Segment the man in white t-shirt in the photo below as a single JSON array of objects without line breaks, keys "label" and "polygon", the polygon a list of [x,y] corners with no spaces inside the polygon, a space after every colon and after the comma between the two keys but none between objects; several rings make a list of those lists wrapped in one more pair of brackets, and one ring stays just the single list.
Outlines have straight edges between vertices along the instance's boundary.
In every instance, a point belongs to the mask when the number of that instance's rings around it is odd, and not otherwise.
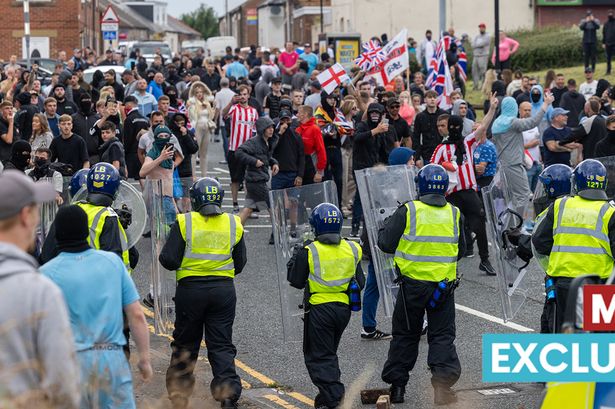
[{"label": "man in white t-shirt", "polygon": [[596,93],[597,86],[598,82],[592,78],[594,74],[591,67],[585,67],[585,75],[586,81],[581,84],[579,88],[579,93],[583,95],[585,98],[587,100]]},{"label": "man in white t-shirt", "polygon": [[[542,138],[541,132],[539,130],[537,126],[531,129],[523,132],[525,154],[530,157],[533,163],[531,168],[527,170],[528,181],[531,192],[534,192],[538,181],[538,177],[543,168],[541,158],[540,149],[540,145]],[[532,108],[530,102],[522,102],[519,107],[519,115],[521,119],[526,118],[530,118],[532,115]]]},{"label": "man in white t-shirt", "polygon": [[[216,93],[214,100],[214,104],[216,111],[216,116],[218,119],[223,139],[223,146],[225,158],[228,161],[228,151],[229,131],[227,125],[229,124],[225,120],[221,112],[231,101],[236,94],[229,87],[229,82],[228,78],[222,78],[220,81],[220,85],[221,89]],[[224,160],[221,164],[227,163]]]}]

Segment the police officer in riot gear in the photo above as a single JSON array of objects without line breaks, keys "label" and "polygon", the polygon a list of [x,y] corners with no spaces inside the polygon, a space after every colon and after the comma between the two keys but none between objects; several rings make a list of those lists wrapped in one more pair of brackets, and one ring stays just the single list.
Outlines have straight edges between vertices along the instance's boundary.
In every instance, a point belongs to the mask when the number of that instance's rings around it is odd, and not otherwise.
[{"label": "police officer in riot gear", "polygon": [[[562,164],[553,164],[544,169],[539,176],[539,180],[542,185],[542,189],[538,190],[539,194],[535,195],[533,202],[537,223],[541,223],[546,214],[546,210],[559,198],[569,195],[571,191],[571,184],[572,170],[569,166]],[[555,332],[555,327],[554,323],[555,319],[556,299],[553,279],[546,275],[545,280],[545,301],[541,318],[541,333],[551,333]],[[548,265],[548,257],[541,256],[540,254],[535,254],[537,261],[546,273]]]},{"label": "police officer in riot gear", "polygon": [[461,369],[454,342],[456,336],[455,323],[455,306],[453,292],[457,284],[457,260],[462,257],[465,249],[462,218],[459,209],[446,201],[445,196],[449,181],[447,171],[440,165],[430,164],[421,169],[417,175],[418,199],[401,205],[385,222],[378,235],[378,246],[384,252],[393,254],[399,276],[400,291],[397,298],[392,320],[392,338],[387,360],[382,371],[382,380],[390,385],[391,403],[404,403],[405,387],[409,379],[409,373],[416,363],[423,322],[423,314],[427,312],[429,353],[428,362],[432,375],[432,384],[434,388],[434,401],[436,405],[456,402],[456,394],[450,389],[460,377]]},{"label": "police officer in riot gear", "polygon": [[175,296],[176,320],[173,334],[171,362],[166,375],[166,384],[169,397],[175,409],[186,408],[195,383],[194,370],[203,336],[206,340],[208,357],[213,373],[213,379],[210,386],[213,397],[225,408],[236,408],[242,389],[241,383],[234,364],[236,349],[232,341],[232,332],[235,315],[236,300],[234,277],[242,271],[247,261],[242,225],[238,216],[222,212],[221,208],[224,192],[219,182],[211,178],[201,178],[192,185],[190,192],[192,212],[178,215],[171,228],[167,241],[160,254],[159,261],[167,270],[175,270],[178,283]]},{"label": "police officer in riot gear", "polygon": [[571,188],[571,182],[572,170],[569,166],[562,164],[553,164],[544,169],[540,174],[538,178],[543,186],[544,196],[534,198],[533,202],[535,213],[537,217],[553,203],[558,198],[570,194]]},{"label": "police officer in riot gear", "polygon": [[86,186],[89,169],[81,169],[74,173],[70,180],[69,189],[71,197],[75,196],[83,186]]},{"label": "police officer in riot gear", "polygon": [[[113,165],[101,161],[87,171],[86,184],[88,192],[87,199],[76,204],[84,210],[88,216],[88,221],[90,233],[89,238],[90,247],[115,253],[123,259],[124,263],[129,270],[135,267],[138,261],[138,253],[136,249],[128,249],[128,243],[125,229],[118,214],[111,206],[117,196],[121,181],[119,173]],[[55,239],[55,224],[52,225],[41,252],[40,260],[43,265],[58,254],[58,248]],[[78,187],[81,183],[82,174],[76,173],[71,181],[71,190]]]},{"label": "police officer in riot gear", "polygon": [[604,279],[608,278],[613,270],[615,249],[615,207],[608,201],[606,190],[608,180],[605,166],[597,160],[587,159],[577,165],[572,174],[572,186],[574,196],[565,196],[557,199],[549,206],[544,215],[544,219],[538,224],[533,233],[532,244],[536,253],[548,257],[547,276],[553,279],[557,302],[555,328],[559,332],[566,307],[569,285],[575,277],[585,274],[595,274]]},{"label": "police officer in riot gear", "polygon": [[364,288],[364,277],[360,263],[362,256],[362,249],[357,243],[341,238],[341,231],[343,220],[342,212],[332,203],[322,203],[313,209],[309,221],[314,231],[315,240],[306,242],[303,247],[298,247],[288,264],[288,280],[293,287],[300,289],[305,288],[307,301],[304,322],[304,360],[311,379],[319,391],[314,404],[317,409],[337,408],[344,396],[345,389],[340,380],[341,373],[339,367],[337,351],[341,337],[350,319],[351,309],[349,303],[349,288],[357,284],[359,288]]}]

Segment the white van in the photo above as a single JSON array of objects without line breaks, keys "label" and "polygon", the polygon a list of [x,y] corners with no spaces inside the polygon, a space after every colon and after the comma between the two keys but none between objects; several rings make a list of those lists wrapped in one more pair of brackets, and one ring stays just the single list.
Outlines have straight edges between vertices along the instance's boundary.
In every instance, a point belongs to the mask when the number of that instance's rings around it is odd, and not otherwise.
[{"label": "white van", "polygon": [[207,55],[215,58],[222,57],[226,54],[225,50],[228,45],[234,50],[237,46],[237,38],[230,36],[220,36],[218,37],[211,37],[206,41],[207,45],[206,47]]}]

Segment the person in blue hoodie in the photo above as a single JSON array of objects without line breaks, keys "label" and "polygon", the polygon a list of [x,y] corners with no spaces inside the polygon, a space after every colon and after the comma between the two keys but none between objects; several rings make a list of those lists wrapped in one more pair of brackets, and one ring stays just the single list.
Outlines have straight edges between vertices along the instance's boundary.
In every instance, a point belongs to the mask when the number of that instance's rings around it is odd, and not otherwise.
[{"label": "person in blue hoodie", "polygon": [[[544,91],[541,85],[534,85],[530,90],[530,103],[532,107],[532,117],[538,114],[542,107],[544,100]],[[550,126],[551,116],[553,109],[550,105],[545,114],[537,127],[542,137],[543,132]]]}]

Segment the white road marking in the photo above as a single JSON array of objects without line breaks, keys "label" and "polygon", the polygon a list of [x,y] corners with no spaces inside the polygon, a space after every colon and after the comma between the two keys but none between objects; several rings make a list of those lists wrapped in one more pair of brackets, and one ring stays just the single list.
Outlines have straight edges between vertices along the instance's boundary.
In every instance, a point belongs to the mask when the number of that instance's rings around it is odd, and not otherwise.
[{"label": "white road marking", "polygon": [[221,168],[215,167],[214,170],[224,173],[229,174],[230,172],[228,170]]},{"label": "white road marking", "polygon": [[491,315],[456,303],[455,305],[456,309],[467,313],[486,320],[505,326],[518,331],[525,332],[534,332],[534,330],[532,329],[513,322],[505,322],[500,318]]}]

